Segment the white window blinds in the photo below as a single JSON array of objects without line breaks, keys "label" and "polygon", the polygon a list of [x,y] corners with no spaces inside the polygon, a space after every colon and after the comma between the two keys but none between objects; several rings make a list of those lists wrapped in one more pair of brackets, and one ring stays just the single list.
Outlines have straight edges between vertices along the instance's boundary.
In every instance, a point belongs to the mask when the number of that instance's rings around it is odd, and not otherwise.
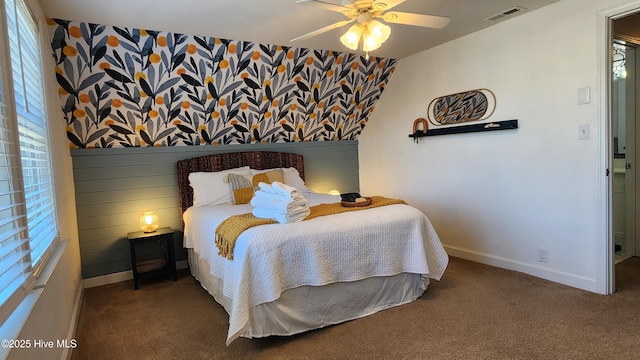
[{"label": "white window blinds", "polygon": [[58,231],[48,135],[39,32],[37,23],[23,0],[1,0],[3,4],[2,31],[0,38],[1,51],[0,62],[2,88],[0,98],[0,204],[0,322],[4,321],[27,290],[31,281],[38,272],[51,251],[52,245],[58,238]]},{"label": "white window blinds", "polygon": [[[23,0],[7,0],[7,18],[11,48],[11,59],[20,144],[20,150],[24,189],[28,220],[31,256],[36,269],[58,234],[53,188],[53,182],[49,151],[47,122],[44,96],[41,53],[38,26]],[[13,4],[14,16],[9,12]],[[14,44],[18,51],[14,51]]]},{"label": "white window blinds", "polygon": [[0,150],[2,158],[0,165],[0,298],[1,305],[0,320],[4,321],[22,298],[27,288],[31,273],[31,261],[27,233],[27,227],[26,210],[24,206],[24,196],[20,174],[19,144],[16,140],[15,123],[9,119],[10,109],[5,91],[7,85],[5,80],[7,76],[6,67],[0,72],[2,87],[0,94]]}]

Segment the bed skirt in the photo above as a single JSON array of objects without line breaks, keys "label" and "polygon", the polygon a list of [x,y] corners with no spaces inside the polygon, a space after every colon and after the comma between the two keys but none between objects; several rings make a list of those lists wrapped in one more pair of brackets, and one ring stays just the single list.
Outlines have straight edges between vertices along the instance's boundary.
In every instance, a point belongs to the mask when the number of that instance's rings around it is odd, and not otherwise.
[{"label": "bed skirt", "polygon": [[[242,330],[234,334],[228,334],[227,345],[238,337],[257,338],[275,335],[283,336],[295,334],[367,316],[382,310],[412,302],[423,294],[429,283],[429,279],[419,274],[403,273],[386,277],[376,277],[350,282],[333,283],[323,286],[304,286],[284,291],[277,300],[255,306],[250,311],[249,321],[244,326]],[[201,259],[192,249],[188,249],[190,272],[200,283],[229,314],[231,299],[222,294],[223,281],[211,275],[207,262]]]}]

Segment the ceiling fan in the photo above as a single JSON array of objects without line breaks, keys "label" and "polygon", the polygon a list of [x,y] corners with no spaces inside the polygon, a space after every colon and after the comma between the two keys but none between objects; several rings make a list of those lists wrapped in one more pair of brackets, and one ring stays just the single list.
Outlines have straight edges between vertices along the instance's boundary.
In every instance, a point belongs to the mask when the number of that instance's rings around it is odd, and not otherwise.
[{"label": "ceiling fan", "polygon": [[343,0],[341,5],[319,0],[297,0],[296,3],[316,6],[324,9],[341,13],[349,18],[292,39],[291,42],[306,39],[346,25],[352,22],[356,22],[346,33],[340,37],[340,41],[351,50],[356,50],[362,38],[362,49],[368,57],[368,52],[379,48],[383,42],[387,40],[391,31],[391,27],[375,19],[380,19],[386,22],[431,28],[440,29],[444,28],[451,19],[447,17],[394,11],[387,11],[407,0]]}]

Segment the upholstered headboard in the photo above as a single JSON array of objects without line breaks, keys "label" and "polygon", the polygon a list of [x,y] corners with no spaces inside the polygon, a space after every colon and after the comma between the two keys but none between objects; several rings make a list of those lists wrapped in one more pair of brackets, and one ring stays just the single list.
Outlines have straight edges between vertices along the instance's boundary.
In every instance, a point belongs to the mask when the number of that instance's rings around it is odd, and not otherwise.
[{"label": "upholstered headboard", "polygon": [[293,167],[297,169],[302,179],[305,180],[303,156],[299,154],[275,152],[263,151],[249,151],[245,152],[238,152],[214,154],[177,161],[177,165],[180,209],[181,214],[193,204],[193,190],[189,184],[189,174],[192,172],[207,172],[220,171],[245,166],[249,166],[253,169],[260,170],[274,168],[284,168]]}]

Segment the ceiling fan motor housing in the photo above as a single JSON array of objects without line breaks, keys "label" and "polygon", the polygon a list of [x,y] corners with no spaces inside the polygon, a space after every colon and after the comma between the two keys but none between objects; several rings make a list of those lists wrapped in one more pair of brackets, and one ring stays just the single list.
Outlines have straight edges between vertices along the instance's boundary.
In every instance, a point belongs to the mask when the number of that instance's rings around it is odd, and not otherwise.
[{"label": "ceiling fan motor housing", "polygon": [[367,11],[364,11],[359,14],[356,21],[359,25],[364,26],[365,26],[370,23],[373,19],[373,17],[371,13]]}]

